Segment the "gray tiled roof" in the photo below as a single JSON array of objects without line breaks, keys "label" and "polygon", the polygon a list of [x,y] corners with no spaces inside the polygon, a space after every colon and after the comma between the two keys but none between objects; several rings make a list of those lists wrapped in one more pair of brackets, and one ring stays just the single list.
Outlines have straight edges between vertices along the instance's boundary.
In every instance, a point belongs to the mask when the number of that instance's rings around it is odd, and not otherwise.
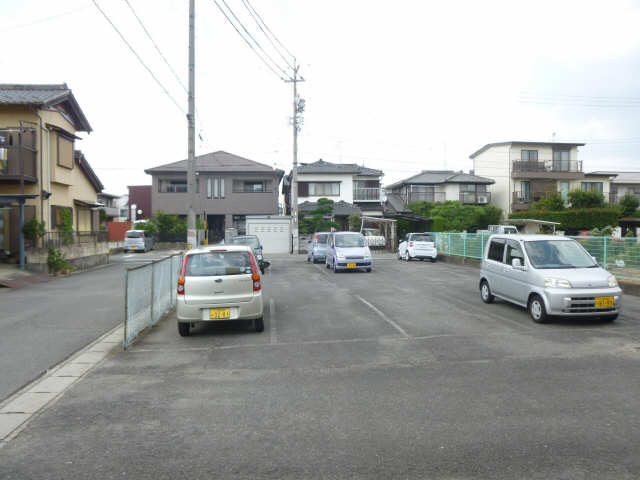
[{"label": "gray tiled roof", "polygon": [[[347,202],[341,200],[333,204],[333,211],[334,215],[343,216],[347,216],[351,214],[361,214],[361,209],[354,205]],[[318,206],[317,202],[312,202],[306,201],[298,205],[298,210],[302,212],[306,212],[314,210]]]},{"label": "gray tiled roof", "polygon": [[0,105],[24,105],[47,106],[61,104],[67,101],[67,110],[72,114],[77,131],[92,132],[91,127],[67,84],[0,84]]},{"label": "gray tiled roof", "polygon": [[611,181],[611,183],[618,184],[627,184],[640,183],[640,172],[608,171],[595,171],[584,174],[590,176],[598,175],[607,176],[616,176]]},{"label": "gray tiled roof", "polygon": [[433,170],[429,171],[423,171],[418,174],[385,187],[388,190],[398,187],[404,184],[432,184],[455,183],[493,184],[495,181],[491,179],[470,174],[464,173],[462,171],[442,170]]},{"label": "gray tiled roof", "polygon": [[[223,151],[217,151],[196,157],[196,171],[201,172],[215,172],[220,173],[229,172],[263,173],[277,172],[280,176],[284,173],[280,170],[275,170],[270,166]],[[187,169],[187,159],[144,170],[146,174],[173,173],[186,173]]]},{"label": "gray tiled roof", "polygon": [[302,174],[309,173],[335,173],[354,174],[366,176],[379,176],[383,175],[383,171],[369,168],[355,164],[336,164],[325,161],[321,159],[317,161],[309,164],[302,164],[298,166],[297,172]]}]

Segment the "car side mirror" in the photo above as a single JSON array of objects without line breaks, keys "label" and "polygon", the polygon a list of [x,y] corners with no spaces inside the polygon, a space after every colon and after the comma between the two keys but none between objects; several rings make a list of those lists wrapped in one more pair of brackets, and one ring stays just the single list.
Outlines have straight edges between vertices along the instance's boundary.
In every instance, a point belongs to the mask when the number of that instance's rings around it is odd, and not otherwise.
[{"label": "car side mirror", "polygon": [[525,268],[522,264],[522,262],[520,258],[513,258],[512,261],[512,267],[515,269],[521,270],[525,270]]},{"label": "car side mirror", "polygon": [[591,256],[592,260],[593,258],[594,263],[598,264],[597,258],[595,256]]}]

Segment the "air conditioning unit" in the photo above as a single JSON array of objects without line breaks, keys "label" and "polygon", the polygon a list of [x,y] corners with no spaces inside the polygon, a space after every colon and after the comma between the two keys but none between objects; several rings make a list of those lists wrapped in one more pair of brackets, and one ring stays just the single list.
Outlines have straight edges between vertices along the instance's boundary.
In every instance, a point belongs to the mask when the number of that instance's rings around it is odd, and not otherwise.
[{"label": "air conditioning unit", "polygon": [[488,196],[484,195],[478,195],[477,198],[477,202],[480,204],[487,204],[488,202]]}]

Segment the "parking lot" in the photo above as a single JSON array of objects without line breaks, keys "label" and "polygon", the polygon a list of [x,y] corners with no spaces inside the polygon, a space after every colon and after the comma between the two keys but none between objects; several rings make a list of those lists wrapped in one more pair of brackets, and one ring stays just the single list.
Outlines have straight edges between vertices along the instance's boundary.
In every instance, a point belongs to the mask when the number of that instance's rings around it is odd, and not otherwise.
[{"label": "parking lot", "polygon": [[534,324],[524,309],[499,301],[485,306],[478,296],[478,269],[439,262],[400,262],[394,259],[378,260],[372,273],[333,273],[320,264],[308,264],[303,256],[276,256],[264,278],[265,332],[256,334],[249,326],[223,322],[196,328],[189,338],[179,337],[174,316],[162,322],[127,351],[117,351],[0,450],[0,477],[5,478],[398,478],[500,478],[627,479],[640,478],[640,302],[637,297],[625,296],[624,312],[614,324],[582,319],[558,320],[546,325]]}]

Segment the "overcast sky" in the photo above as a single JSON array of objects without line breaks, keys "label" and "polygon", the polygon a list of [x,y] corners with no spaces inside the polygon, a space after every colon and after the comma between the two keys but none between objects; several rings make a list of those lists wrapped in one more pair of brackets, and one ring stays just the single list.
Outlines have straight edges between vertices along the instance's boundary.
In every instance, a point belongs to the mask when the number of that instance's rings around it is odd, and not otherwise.
[{"label": "overcast sky", "polygon": [[[250,0],[253,6],[288,50],[298,58],[305,81],[298,90],[307,103],[299,145],[299,162],[310,162],[321,158],[334,162],[357,163],[385,170],[385,185],[427,169],[471,169],[470,154],[488,142],[512,140],[551,141],[585,141],[580,154],[587,170],[640,170],[640,136],[637,132],[640,115],[640,6],[637,2],[617,1],[454,2],[349,0]],[[151,183],[143,169],[187,158],[186,117],[150,76],[90,0],[24,0],[17,2],[3,1],[0,25],[2,83],[68,83],[95,131],[77,142],[111,194],[125,193],[127,185]],[[197,154],[223,149],[288,171],[292,165],[291,88],[263,65],[220,12],[213,0],[196,0],[196,106],[203,140],[196,143]],[[187,84],[188,0],[128,0],[178,75]],[[151,44],[124,0],[97,0],[101,7],[183,109],[187,110],[186,93]],[[250,17],[241,0],[225,0],[252,35],[284,69],[288,68]]]}]

